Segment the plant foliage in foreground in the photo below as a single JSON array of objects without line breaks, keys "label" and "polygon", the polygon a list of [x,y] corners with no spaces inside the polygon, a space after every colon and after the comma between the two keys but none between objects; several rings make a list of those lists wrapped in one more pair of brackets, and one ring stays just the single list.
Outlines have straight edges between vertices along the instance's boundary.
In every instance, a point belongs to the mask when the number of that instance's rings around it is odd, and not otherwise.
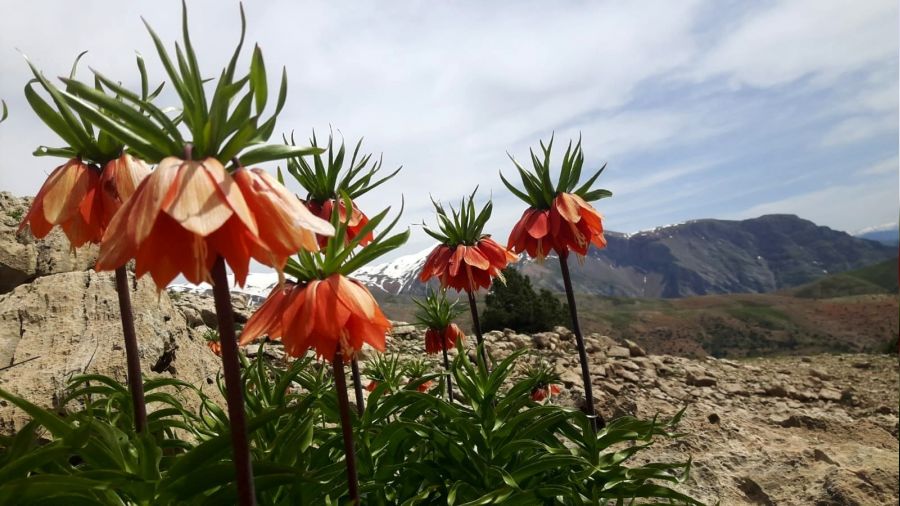
[{"label": "plant foliage in foreground", "polygon": [[[686,479],[690,463],[655,463],[629,467],[632,458],[660,437],[671,437],[680,416],[664,421],[643,421],[628,417],[617,419],[593,436],[587,417],[576,410],[534,403],[530,396],[540,378],[530,377],[505,387],[518,353],[497,364],[490,373],[483,362],[471,364],[462,352],[452,364],[457,403],[411,388],[392,388],[388,381],[378,385],[370,395],[366,412],[354,420],[361,494],[363,504],[452,505],[497,504],[600,504],[649,503],[700,504],[669,487]],[[157,408],[149,414],[149,430],[142,435],[133,434],[129,391],[110,378],[94,375],[73,379],[67,405],[81,404],[80,409],[60,416],[0,389],[0,396],[29,413],[33,420],[13,437],[0,439],[0,505],[97,504],[230,504],[236,499],[226,414],[199,389],[173,379],[150,379],[145,384],[148,405]],[[261,350],[253,361],[244,359],[242,375],[254,463],[255,483],[260,504],[341,504],[347,489],[334,389],[330,369],[306,357],[284,369],[271,364]],[[202,407],[196,412],[188,411],[180,399],[194,396]]]}]

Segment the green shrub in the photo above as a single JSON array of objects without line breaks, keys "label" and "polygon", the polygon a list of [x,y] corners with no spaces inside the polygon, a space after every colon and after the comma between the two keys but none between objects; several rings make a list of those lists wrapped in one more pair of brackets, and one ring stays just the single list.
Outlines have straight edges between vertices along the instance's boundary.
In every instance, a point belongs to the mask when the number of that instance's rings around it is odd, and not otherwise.
[{"label": "green shrub", "polygon": [[568,320],[567,305],[560,302],[550,291],[543,289],[536,293],[529,278],[512,268],[505,268],[503,272],[505,283],[494,282],[485,300],[485,308],[480,318],[482,330],[487,331],[509,328],[519,332],[531,333],[550,330],[557,325],[564,325]]}]

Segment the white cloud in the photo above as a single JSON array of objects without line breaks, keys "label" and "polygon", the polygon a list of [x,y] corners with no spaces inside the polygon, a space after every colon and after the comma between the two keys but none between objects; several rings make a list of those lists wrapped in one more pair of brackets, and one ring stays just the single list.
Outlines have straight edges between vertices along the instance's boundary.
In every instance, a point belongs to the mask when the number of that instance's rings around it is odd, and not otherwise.
[{"label": "white cloud", "polygon": [[893,156],[857,171],[858,175],[873,176],[891,173],[897,174],[900,166],[900,161],[897,156]]},{"label": "white cloud", "polygon": [[699,80],[720,76],[728,78],[733,84],[766,87],[786,84],[801,78],[810,77],[821,82],[828,82],[842,75],[885,60],[897,58],[897,3],[892,0],[870,0],[863,2],[852,0],[794,0],[776,2],[749,14],[712,49],[690,73]]},{"label": "white cloud", "polygon": [[827,147],[839,146],[864,141],[877,136],[896,131],[898,126],[896,116],[892,114],[882,115],[854,116],[840,121],[824,133],[821,139],[821,145]]}]

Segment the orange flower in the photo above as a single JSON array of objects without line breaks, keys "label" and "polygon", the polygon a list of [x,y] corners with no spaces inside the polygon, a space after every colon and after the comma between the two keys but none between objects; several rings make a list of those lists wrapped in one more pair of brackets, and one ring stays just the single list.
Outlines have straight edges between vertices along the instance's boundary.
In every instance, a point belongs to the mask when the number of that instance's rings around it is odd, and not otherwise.
[{"label": "orange flower", "polygon": [[371,380],[367,385],[366,387],[365,387],[368,392],[372,392],[377,388],[378,384],[378,382],[374,380]]},{"label": "orange flower", "polygon": [[[234,271],[237,283],[243,286],[248,272],[250,257],[280,270],[283,264],[283,248],[268,245],[260,236],[251,206],[274,225],[262,235],[271,240],[275,233],[291,234],[295,237],[281,238],[284,244],[307,244],[303,223],[290,207],[278,206],[278,198],[271,195],[264,182],[258,188],[254,183],[260,178],[247,175],[240,176],[247,190],[247,195],[217,160],[210,158],[200,161],[186,161],[169,156],[139,185],[134,194],[113,218],[104,235],[97,266],[98,270],[113,270],[135,257],[137,276],[150,273],[160,291],[180,273],[193,283],[209,281],[212,266],[218,256],[222,256]],[[280,224],[292,221],[298,226],[287,232]],[[274,220],[279,212],[288,215]]]},{"label": "orange flower", "polygon": [[303,284],[288,283],[284,287],[275,289],[259,309],[247,322],[240,337],[240,344],[245,345],[264,335],[274,339],[281,339],[288,354],[295,357],[302,356],[312,347],[318,356],[331,358],[339,349],[345,358],[351,357],[367,343],[380,351],[385,351],[385,336],[391,326],[369,291],[359,282],[338,274],[334,274],[323,280],[313,280]]},{"label": "orange flower", "polygon": [[[358,209],[354,201],[352,204],[352,210],[349,222],[347,224],[347,229],[345,239],[345,245],[356,237],[369,221],[368,217]],[[330,199],[321,204],[315,201],[307,201],[306,205],[313,214],[326,221],[330,222],[334,208],[335,199]],[[347,220],[346,209],[342,200],[339,204],[339,219],[342,223]],[[369,232],[359,243],[360,246],[365,246],[374,239],[373,233]],[[323,248],[327,245],[328,236],[318,235],[319,246]]]},{"label": "orange flower", "polygon": [[441,330],[430,328],[425,332],[425,344],[426,352],[430,354],[440,353],[443,349],[442,344],[448,349],[454,348],[458,339],[462,340],[466,337],[455,323],[452,323]]},{"label": "orange flower", "polygon": [[544,210],[529,208],[523,214],[511,231],[508,243],[508,248],[516,253],[526,252],[531,258],[543,259],[554,246],[552,239],[549,235],[549,210]]},{"label": "orange flower", "polygon": [[429,380],[417,386],[417,391],[421,393],[425,393],[432,387],[434,382],[431,380]]},{"label": "orange flower", "polygon": [[221,344],[219,341],[207,340],[206,343],[208,347],[215,355],[220,356],[221,356]]},{"label": "orange flower", "polygon": [[586,255],[590,244],[602,249],[607,245],[603,232],[602,217],[591,205],[578,195],[566,193],[560,193],[554,200],[549,212],[549,232],[556,250],[561,255],[571,250],[582,256]]},{"label": "orange flower", "polygon": [[420,281],[425,282],[435,276],[440,282],[442,287],[451,287],[459,291],[474,291],[481,287],[489,289],[492,278],[500,275],[500,271],[517,258],[514,254],[494,241],[491,237],[485,236],[474,245],[470,246],[462,244],[455,246],[437,245],[427,258],[419,277]]},{"label": "orange flower", "polygon": [[554,198],[551,209],[527,209],[511,231],[507,247],[517,253],[526,252],[529,256],[541,260],[549,253],[551,249],[562,255],[571,250],[582,256],[586,256],[590,243],[601,249],[607,245],[603,233],[602,216],[588,203],[576,194],[561,193]]},{"label": "orange flower", "polygon": [[532,391],[531,397],[535,402],[539,402],[545,399],[559,394],[561,390],[559,386],[555,385],[548,385],[550,386],[540,387]]},{"label": "orange flower", "polygon": [[292,194],[281,184],[264,170],[239,168],[232,176],[243,194],[252,213],[263,226],[259,228],[258,235],[267,251],[260,251],[253,255],[259,261],[280,270],[284,267],[287,259],[301,250],[315,251],[319,247],[316,238],[333,235],[334,230],[330,223],[315,216]]},{"label": "orange flower", "polygon": [[123,155],[106,163],[100,175],[99,182],[100,189],[99,194],[102,205],[102,210],[100,219],[101,227],[105,231],[115,214],[126,200],[132,196],[143,179],[150,174],[150,169],[141,161],[127,154]]},{"label": "orange flower", "polygon": [[73,248],[77,248],[89,242],[99,242],[103,234],[100,199],[98,193],[100,173],[96,166],[87,165],[79,159],[71,159],[54,170],[48,177],[36,196],[28,213],[18,227],[20,231],[28,224],[35,238],[43,238],[57,225],[61,226]]}]

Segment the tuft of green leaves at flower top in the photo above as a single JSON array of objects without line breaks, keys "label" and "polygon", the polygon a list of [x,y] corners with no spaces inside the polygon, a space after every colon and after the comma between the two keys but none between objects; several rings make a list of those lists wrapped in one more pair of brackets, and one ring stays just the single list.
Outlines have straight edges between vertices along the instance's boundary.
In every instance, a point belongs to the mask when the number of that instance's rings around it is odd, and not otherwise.
[{"label": "tuft of green leaves at flower top", "polygon": [[[287,170],[308,193],[306,200],[314,202],[320,205],[331,199],[337,199],[346,194],[351,200],[355,200],[393,177],[401,170],[402,166],[384,177],[375,178],[382,167],[383,159],[373,160],[372,154],[360,154],[363,138],[357,141],[348,165],[345,167],[346,156],[347,152],[343,140],[335,151],[333,135],[329,134],[328,141],[324,151],[313,155],[311,164],[304,157],[292,157],[287,160]],[[310,140],[311,147],[321,149],[314,131]],[[293,135],[290,140],[284,143],[295,146]]]},{"label": "tuft of green leaves at flower top", "polygon": [[574,194],[589,202],[613,196],[609,190],[591,188],[605,168],[605,164],[585,182],[579,186],[584,162],[584,157],[580,136],[574,147],[571,140],[564,155],[558,179],[554,186],[551,177],[551,167],[550,158],[554,139],[552,135],[550,140],[546,145],[540,140],[542,158],[537,157],[533,149],[529,150],[532,163],[532,170],[524,168],[512,155],[508,155],[516,167],[523,185],[523,190],[518,189],[505,178],[501,171],[500,176],[505,186],[515,195],[531,207],[537,209],[550,209],[557,195],[561,193]]},{"label": "tuft of green leaves at flower top", "polygon": [[450,302],[446,296],[446,292],[442,290],[435,291],[428,287],[425,299],[418,299],[414,298],[413,301],[419,308],[415,313],[415,318],[418,323],[431,329],[443,329],[452,323],[455,318],[464,312],[464,309],[459,307],[458,301]]},{"label": "tuft of green leaves at flower top", "polygon": [[512,252],[497,243],[487,234],[483,234],[483,229],[492,212],[492,203],[490,199],[480,211],[476,209],[474,202],[476,189],[472,194],[462,199],[459,210],[451,206],[449,215],[442,205],[432,199],[438,218],[438,232],[423,225],[424,231],[440,242],[427,257],[419,276],[419,280],[424,283],[433,277],[438,279],[442,288],[453,288],[458,291],[474,292],[479,288],[489,288],[493,278],[498,277],[502,279],[501,270],[518,258]]},{"label": "tuft of green leaves at flower top", "polygon": [[[66,146],[58,147],[39,146],[34,152],[33,156],[51,156],[69,159],[78,158],[87,163],[92,163],[102,166],[120,156],[126,148],[126,143],[111,135],[92,120],[94,114],[81,112],[66,98],[76,89],[90,89],[95,96],[102,96],[105,103],[117,103],[124,107],[124,97],[111,89],[112,94],[108,94],[103,81],[95,76],[93,87],[75,80],[79,62],[86,52],[82,52],[76,57],[68,77],[62,80],[67,84],[64,90],[58,89],[37,69],[26,56],[26,62],[35,77],[25,85],[25,97],[31,107],[41,120],[65,142]],[[151,92],[149,88],[149,81],[145,64],[142,57],[138,54],[136,61],[142,84],[140,94],[134,94],[135,98],[146,104],[152,104],[164,87],[165,83],[161,83]],[[33,88],[36,83],[50,96],[50,103]]]},{"label": "tuft of green leaves at flower top", "polygon": [[480,211],[476,209],[474,197],[477,191],[477,187],[469,196],[462,199],[458,210],[452,205],[449,206],[449,214],[441,203],[432,199],[438,220],[438,230],[433,230],[423,224],[423,228],[426,233],[437,240],[442,244],[450,247],[461,245],[473,246],[486,235],[483,233],[484,227],[491,215],[493,207],[492,200],[488,201]]},{"label": "tuft of green leaves at flower top", "polygon": [[240,8],[241,28],[239,41],[227,66],[221,72],[210,95],[206,85],[210,80],[203,76],[189,35],[187,9],[184,4],[182,26],[183,45],[175,44],[175,62],[155,31],[144,20],[162,64],[180,100],[180,113],[173,117],[141,96],[95,70],[96,80],[121,98],[117,99],[72,79],[62,79],[68,88],[61,94],[70,106],[148,162],[156,162],[168,156],[180,156],[190,144],[193,159],[215,158],[224,165],[239,156],[244,166],[312,153],[318,150],[282,145],[261,145],[272,136],[278,114],[282,111],[287,96],[287,76],[283,69],[274,112],[264,118],[264,111],[269,102],[267,72],[259,45],[253,49],[249,70],[245,75],[236,76],[238,58],[243,47],[246,24],[244,9]]},{"label": "tuft of green leaves at flower top", "polygon": [[0,100],[0,123],[4,122],[7,119],[8,115],[8,108],[6,103],[4,100]]},{"label": "tuft of green leaves at flower top", "polygon": [[[287,164],[288,171],[307,192],[305,205],[315,215],[326,220],[330,219],[334,208],[338,208],[341,214],[340,219],[348,221],[345,242],[353,240],[365,227],[369,220],[368,216],[358,208],[355,199],[382,184],[400,171],[401,167],[384,177],[373,180],[382,167],[382,160],[373,161],[371,154],[360,155],[362,139],[358,141],[345,170],[346,149],[342,140],[339,148],[335,151],[333,135],[329,134],[326,153],[315,153],[311,164],[302,157],[293,157],[288,159]],[[363,235],[358,245],[365,246],[373,239],[372,232]],[[320,149],[314,131],[310,142],[313,149]],[[327,244],[328,236],[318,236],[318,243],[323,247]],[[341,195],[348,195],[351,204],[348,208],[341,199]],[[292,135],[290,142],[285,138],[285,144],[296,145]]]},{"label": "tuft of green leaves at flower top", "polygon": [[524,189],[520,190],[513,185],[500,173],[504,185],[515,195],[529,205],[510,233],[507,246],[516,253],[525,253],[541,262],[552,249],[564,258],[572,250],[581,256],[585,256],[591,243],[598,248],[606,247],[606,241],[603,234],[602,216],[589,203],[613,195],[607,189],[592,189],[593,184],[605,168],[605,164],[585,182],[579,186],[584,160],[580,137],[574,149],[571,140],[564,155],[556,186],[552,181],[550,171],[550,160],[553,141],[553,136],[547,146],[541,141],[542,159],[530,150],[533,168],[527,171],[514,157],[510,156],[519,173]]}]

